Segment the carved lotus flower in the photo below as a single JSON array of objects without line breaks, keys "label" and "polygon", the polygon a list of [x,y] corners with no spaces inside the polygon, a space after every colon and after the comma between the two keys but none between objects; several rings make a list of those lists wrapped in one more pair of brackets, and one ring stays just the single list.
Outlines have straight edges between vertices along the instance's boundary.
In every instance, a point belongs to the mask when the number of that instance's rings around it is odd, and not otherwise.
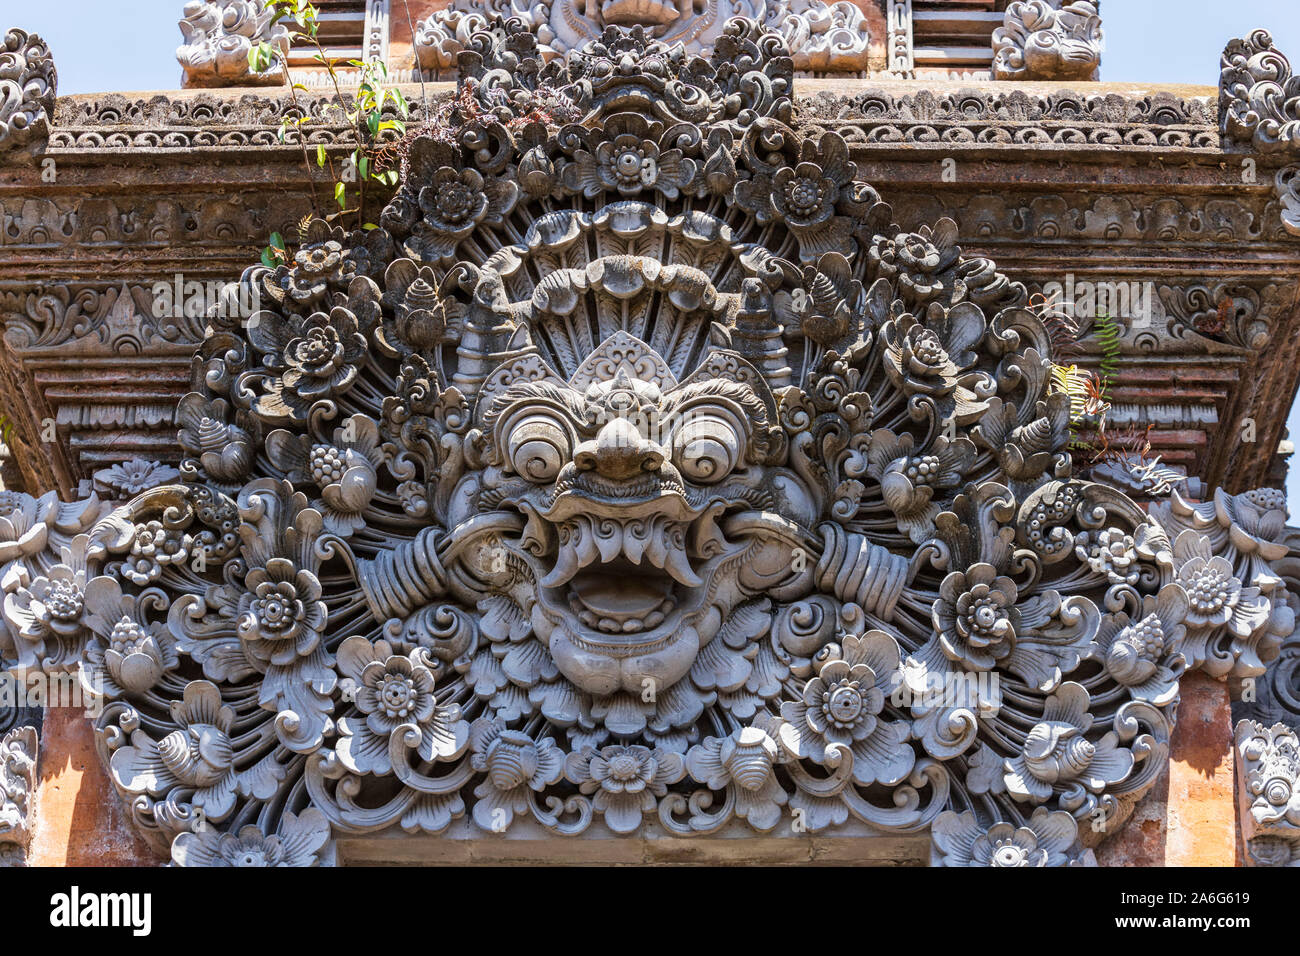
[{"label": "carved lotus flower", "polygon": [[857,173],[857,166],[850,161],[846,143],[837,133],[827,131],[815,142],[806,139],[802,144],[798,163],[775,168],[770,174],[764,171],[735,185],[733,194],[736,205],[754,215],[759,224],[779,219],[794,233],[799,243],[801,261],[814,263],[821,254],[833,251],[846,253],[848,233],[845,217],[836,215],[837,206],[851,190],[850,186]]},{"label": "carved lotus flower", "polygon": [[320,583],[315,574],[303,569],[296,569],[289,559],[275,557],[268,560],[265,566],[251,568],[245,578],[245,590],[240,596],[237,612],[237,631],[248,652],[257,659],[276,665],[290,665],[297,657],[310,655],[318,645],[327,614]]},{"label": "carved lotus flower", "polygon": [[579,786],[581,793],[594,794],[593,808],[604,816],[606,824],[616,833],[632,833],[639,827],[644,814],[655,811],[658,797],[666,795],[668,785],[681,780],[685,773],[685,763],[681,755],[661,748],[652,749],[639,745],[610,745],[597,750],[589,746],[570,753],[565,760],[565,777]]},{"label": "carved lotus flower", "polygon": [[425,650],[417,648],[408,655],[394,654],[388,641],[371,642],[361,637],[350,637],[339,647],[338,658],[339,671],[353,682],[356,706],[363,718],[343,717],[338,722],[340,734],[337,750],[340,761],[353,773],[384,775],[392,772],[388,738],[402,727],[412,724],[420,732],[420,739],[416,749],[422,761],[450,760],[463,752],[468,740],[469,725],[461,719],[459,705],[439,706],[434,694],[434,677]]},{"label": "carved lotus flower", "polygon": [[1237,642],[1239,647],[1253,638],[1270,622],[1272,606],[1259,587],[1245,587],[1231,564],[1224,556],[1212,554],[1209,542],[1204,535],[1190,529],[1180,532],[1174,543],[1174,560],[1177,570],[1176,581],[1185,589],[1188,605],[1186,616],[1187,638],[1185,652],[1190,664],[1203,666],[1212,674],[1223,675],[1239,655],[1216,648],[1221,636],[1226,637],[1229,644]]},{"label": "carved lotus flower", "polygon": [[49,527],[56,517],[57,492],[50,492],[38,498],[25,493],[8,490],[0,490],[0,561],[8,561],[43,549],[46,545]]},{"label": "carved lotus flower", "polygon": [[235,750],[232,738],[235,716],[235,708],[223,703],[218,688],[205,679],[186,684],[182,699],[172,704],[171,715],[176,728],[155,742],[144,730],[133,731],[129,745],[114,751],[111,761],[112,773],[118,784],[129,792],[161,795],[177,787],[193,790],[188,802],[203,810],[209,820],[220,821],[233,809],[239,776],[235,766]]},{"label": "carved lotus flower", "polygon": [[867,453],[869,475],[880,483],[882,496],[897,519],[899,528],[917,545],[929,538],[934,529],[934,520],[941,508],[934,500],[935,492],[955,488],[962,483],[976,456],[975,445],[967,438],[951,440],[938,436],[932,448],[919,452],[914,447],[914,439],[910,433],[899,435],[888,429],[878,429],[872,434]]},{"label": "carved lotus flower", "polygon": [[979,562],[964,572],[955,571],[948,574],[941,584],[940,597],[932,609],[932,619],[944,656],[973,670],[989,670],[1009,656],[1015,648],[1020,615],[1016,606],[1018,590],[1014,580],[998,574],[992,565]]},{"label": "carved lotus flower", "polygon": [[975,354],[972,350],[984,336],[985,321],[979,308],[969,303],[961,303],[950,310],[932,302],[922,320],[908,313],[884,324],[881,330],[886,346],[884,352],[885,368],[891,379],[908,394],[930,395],[938,402],[941,418],[953,417],[959,423],[975,422],[986,412],[987,404],[976,397],[967,386],[968,373],[963,372],[975,363]]},{"label": "carved lotus flower", "polygon": [[432,267],[417,264],[410,259],[402,258],[391,263],[385,272],[384,303],[393,309],[393,319],[386,325],[384,339],[395,355],[412,349],[423,350],[433,348],[450,338],[449,329],[454,333],[464,313],[464,306],[454,301],[442,299],[438,294],[438,277]]},{"label": "carved lotus flower", "polygon": [[797,227],[810,228],[827,221],[833,215],[839,187],[834,179],[824,175],[820,166],[805,161],[794,168],[783,167],[774,175],[771,199],[772,205],[788,224]]},{"label": "carved lotus flower", "polygon": [[780,750],[776,741],[761,727],[751,725],[723,738],[709,737],[689,750],[686,759],[687,770],[692,778],[714,790],[731,789],[737,804],[736,813],[761,832],[772,829],[780,819],[781,809],[788,801],[788,796],[773,772]]},{"label": "carved lotus flower", "polygon": [[814,661],[816,675],[805,684],[802,700],[783,702],[779,741],[790,754],[820,764],[839,764],[845,749],[851,751],[854,780],[865,787],[880,782],[890,786],[905,778],[913,769],[915,753],[905,744],[911,732],[907,721],[891,721],[881,718],[887,694],[898,680],[900,655],[897,643],[889,634],[874,629],[861,636],[846,634],[841,644],[829,644],[818,653]]},{"label": "carved lotus flower", "polygon": [[509,825],[515,813],[527,812],[532,803],[531,793],[542,790],[560,780],[564,769],[564,756],[549,737],[537,741],[522,732],[506,729],[505,722],[498,718],[479,718],[470,725],[469,744],[472,754],[470,767],[486,775],[473,791],[478,798],[472,813],[481,828],[500,833]]},{"label": "carved lotus flower", "polygon": [[1140,617],[1135,621],[1126,613],[1107,615],[1096,639],[1096,658],[1103,661],[1107,671],[1118,683],[1128,688],[1134,699],[1146,700],[1159,706],[1169,703],[1177,697],[1179,680],[1187,666],[1182,652],[1185,630],[1183,623],[1188,614],[1188,595],[1175,583],[1162,588],[1158,596],[1144,595]]},{"label": "carved lotus flower", "polygon": [[875,274],[894,280],[904,300],[910,303],[926,303],[953,289],[954,283],[951,273],[959,258],[961,250],[956,243],[958,231],[955,221],[944,218],[932,228],[923,225],[917,232],[899,233],[891,238],[878,236],[867,254]]},{"label": "carved lotus flower", "polygon": [[689,188],[695,178],[698,163],[684,156],[680,149],[661,150],[654,140],[664,132],[662,124],[649,122],[639,114],[626,113],[609,117],[593,150],[575,149],[573,161],[564,167],[561,178],[568,188],[581,191],[590,199],[607,189],[628,196],[644,191],[657,191],[667,199],[676,199],[681,191]]},{"label": "carved lotus flower", "polygon": [[288,811],[284,814],[277,833],[269,835],[253,824],[242,827],[237,833],[223,832],[209,825],[196,832],[184,832],[177,836],[171,847],[172,860],[176,865],[186,867],[302,867],[319,865],[331,835],[329,823],[319,809],[309,808],[298,815]]},{"label": "carved lotus flower", "polygon": [[62,560],[24,585],[6,595],[4,603],[5,618],[16,639],[20,666],[39,666],[38,661],[44,656],[43,666],[52,666],[61,660],[65,654],[80,651],[79,639],[82,635],[85,594],[88,578],[86,552],[90,539],[84,534],[73,539],[69,546],[62,548]]},{"label": "carved lotus flower", "polygon": [[1102,792],[1106,786],[1123,780],[1131,771],[1134,761],[1132,752],[1119,746],[1117,734],[1113,730],[1094,742],[1085,736],[1092,726],[1093,718],[1088,712],[1089,696],[1085,687],[1073,682],[1065,682],[1047,699],[1042,719],[1028,731],[1020,754],[1006,760],[1004,782],[1011,795],[1017,800],[1041,803],[1066,790]]},{"label": "carved lotus flower", "polygon": [[254,455],[251,438],[245,430],[229,422],[229,403],[223,398],[208,399],[199,392],[191,392],[183,397],[177,407],[176,420],[179,427],[178,441],[183,450],[197,458],[203,472],[219,485],[227,487],[237,484],[247,475]]},{"label": "carved lotus flower", "polygon": [[932,826],[935,864],[953,867],[1043,867],[1096,865],[1092,853],[1080,849],[1077,824],[1069,813],[1038,807],[1023,827],[1000,821],[990,827],[980,822],[970,810],[959,814],[949,810],[941,813]]},{"label": "carved lotus flower", "polygon": [[285,430],[276,430],[266,437],[266,448],[269,459],[296,484],[313,483],[321,492],[320,504],[326,529],[347,538],[366,525],[365,511],[376,491],[379,468],[384,461],[377,424],[367,416],[358,414],[351,417],[335,430],[332,444],[313,442],[309,435],[297,435]]}]

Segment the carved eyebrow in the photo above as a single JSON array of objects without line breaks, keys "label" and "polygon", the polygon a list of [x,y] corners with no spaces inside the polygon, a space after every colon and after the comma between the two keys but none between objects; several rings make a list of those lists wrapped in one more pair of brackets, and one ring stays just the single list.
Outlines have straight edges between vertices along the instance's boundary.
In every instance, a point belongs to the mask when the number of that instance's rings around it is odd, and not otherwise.
[{"label": "carved eyebrow", "polygon": [[485,432],[492,433],[501,417],[508,411],[531,400],[540,405],[558,409],[568,414],[576,425],[583,425],[587,419],[587,403],[583,395],[571,388],[548,381],[534,381],[512,385],[505,391],[495,396],[484,418]]}]

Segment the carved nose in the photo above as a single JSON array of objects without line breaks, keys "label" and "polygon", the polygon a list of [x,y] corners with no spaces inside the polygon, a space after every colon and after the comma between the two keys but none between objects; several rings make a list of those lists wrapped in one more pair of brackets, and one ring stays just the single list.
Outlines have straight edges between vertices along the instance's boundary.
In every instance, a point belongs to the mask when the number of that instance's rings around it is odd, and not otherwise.
[{"label": "carved nose", "polygon": [[602,428],[595,439],[582,442],[575,451],[574,462],[580,471],[595,471],[603,477],[616,480],[630,479],[644,473],[658,471],[664,461],[664,451],[658,444],[643,437],[634,425],[622,418],[616,418]]}]

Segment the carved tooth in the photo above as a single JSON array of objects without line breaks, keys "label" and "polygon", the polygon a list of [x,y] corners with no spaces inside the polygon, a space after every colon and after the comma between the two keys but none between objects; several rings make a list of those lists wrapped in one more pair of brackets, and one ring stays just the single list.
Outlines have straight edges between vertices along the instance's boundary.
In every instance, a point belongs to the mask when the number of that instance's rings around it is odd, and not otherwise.
[{"label": "carved tooth", "polygon": [[619,555],[623,548],[623,541],[625,534],[622,528],[618,527],[610,535],[597,537],[595,540],[600,556],[601,563],[608,563],[612,561]]},{"label": "carved tooth", "polygon": [[666,557],[664,569],[670,576],[684,586],[690,588],[702,587],[704,582],[693,570],[684,551],[677,549],[669,552]]},{"label": "carved tooth", "polygon": [[558,550],[554,568],[540,581],[543,588],[554,588],[562,586],[574,578],[583,566],[578,553],[573,546],[574,542],[571,538],[568,543],[561,545]]}]

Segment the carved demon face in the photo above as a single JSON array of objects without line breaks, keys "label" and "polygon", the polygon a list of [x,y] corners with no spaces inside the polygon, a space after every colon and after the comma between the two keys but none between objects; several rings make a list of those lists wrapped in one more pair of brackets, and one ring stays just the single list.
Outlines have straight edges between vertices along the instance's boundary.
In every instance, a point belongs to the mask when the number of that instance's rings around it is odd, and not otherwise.
[{"label": "carved demon face", "polygon": [[480,494],[527,519],[514,547],[538,579],[530,623],[564,677],[594,696],[667,688],[683,678],[738,602],[790,576],[790,545],[768,537],[766,545],[747,531],[742,515],[774,510],[789,517],[789,536],[812,523],[809,498],[792,472],[769,464],[774,448],[769,426],[772,400],[758,376],[735,354],[716,352],[687,383],[676,383],[663,360],[644,344],[622,332],[604,345],[569,383],[543,380],[513,385],[496,397],[486,417],[491,446]]}]

